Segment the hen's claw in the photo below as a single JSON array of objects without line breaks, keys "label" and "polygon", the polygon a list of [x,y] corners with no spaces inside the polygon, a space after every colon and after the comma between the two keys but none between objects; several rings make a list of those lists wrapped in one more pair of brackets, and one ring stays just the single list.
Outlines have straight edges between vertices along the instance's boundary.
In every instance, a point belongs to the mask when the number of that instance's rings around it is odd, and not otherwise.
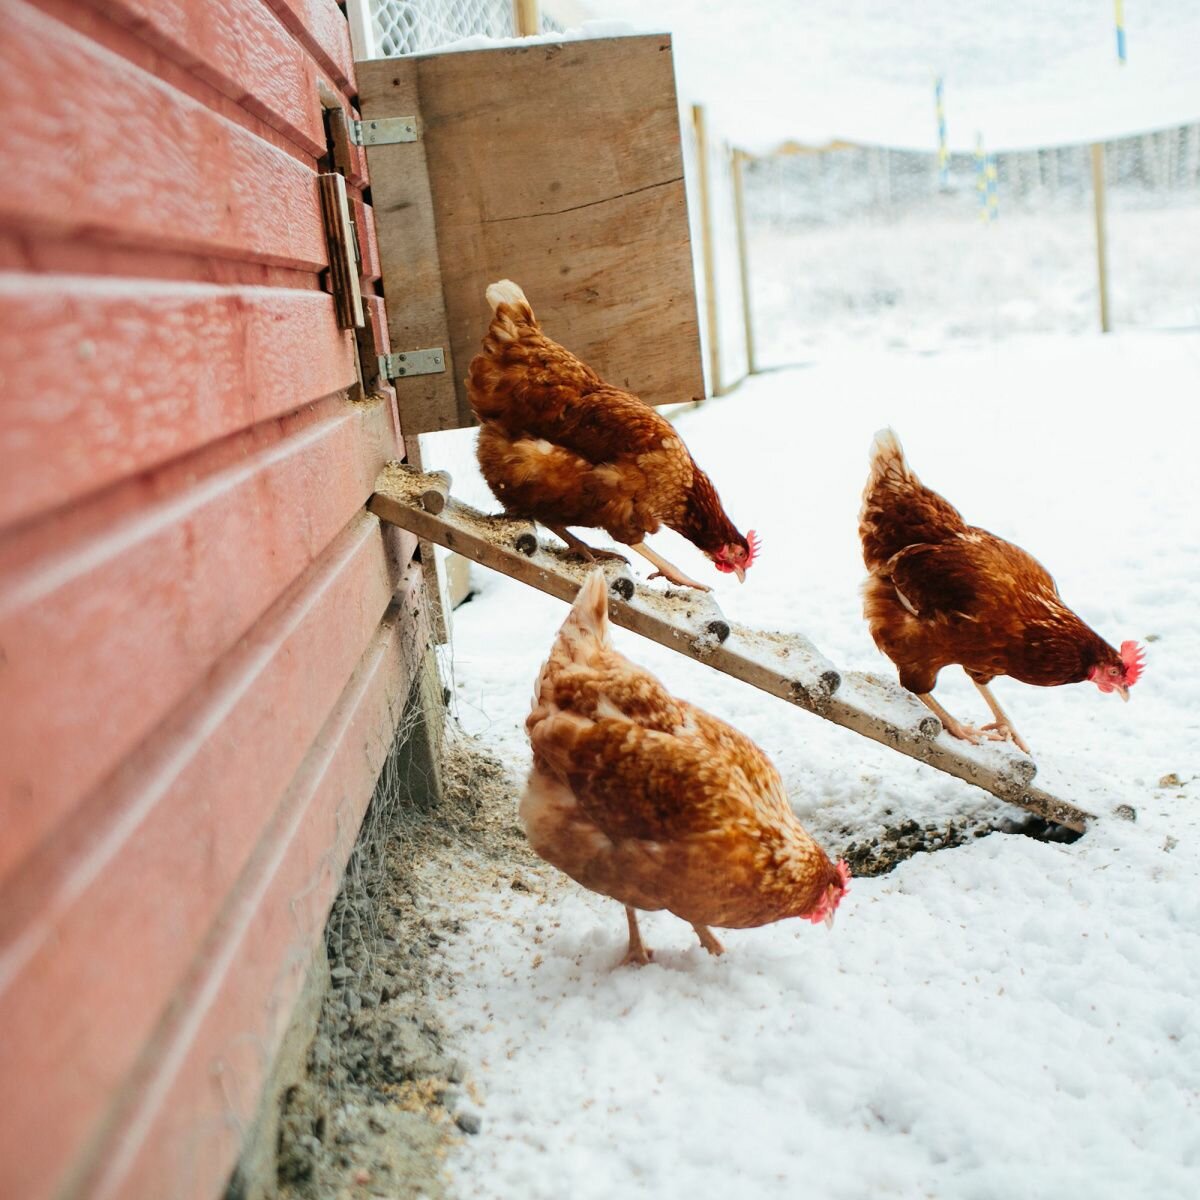
[{"label": "hen's claw", "polygon": [[712,590],[709,586],[693,580],[679,572],[669,573],[662,571],[655,571],[646,578],[650,580],[661,577],[679,586],[688,587],[701,591],[708,592]]},{"label": "hen's claw", "polygon": [[974,745],[980,745],[985,738],[984,733],[976,727],[960,721],[954,718],[947,720],[943,718],[943,729],[953,737],[966,741]]},{"label": "hen's claw", "polygon": [[1024,740],[1008,722],[997,721],[981,727],[984,732],[988,734],[989,740],[1000,741],[1011,741],[1027,755],[1033,754]]},{"label": "hen's claw", "polygon": [[567,545],[568,549],[589,562],[598,562],[602,560],[616,560],[629,564],[629,560],[621,554],[613,551],[593,548],[571,533],[564,526],[546,526]]},{"label": "hen's claw", "polygon": [[628,965],[646,966],[652,961],[652,951],[646,948],[641,938],[635,910],[627,905],[625,907],[629,932],[629,943],[627,951],[616,967]]},{"label": "hen's claw", "polygon": [[702,946],[710,955],[718,956],[724,953],[724,947],[707,926],[692,923],[692,927],[699,939]]}]

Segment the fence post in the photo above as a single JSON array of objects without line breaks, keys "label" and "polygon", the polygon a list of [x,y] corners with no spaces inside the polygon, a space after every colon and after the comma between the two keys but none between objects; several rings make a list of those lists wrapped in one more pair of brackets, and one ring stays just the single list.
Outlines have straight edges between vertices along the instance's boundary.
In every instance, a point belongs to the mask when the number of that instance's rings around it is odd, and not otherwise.
[{"label": "fence post", "polygon": [[520,37],[535,36],[541,32],[540,11],[540,0],[513,0],[513,22],[515,35]]},{"label": "fence post", "polygon": [[733,151],[732,168],[735,219],[738,251],[747,365],[747,374],[757,374],[751,301],[751,290],[748,243],[745,214],[743,168],[748,155],[736,147]]},{"label": "fence post", "polygon": [[1107,259],[1106,218],[1105,147],[1101,141],[1091,145],[1091,158],[1095,219],[1101,330],[1106,333],[1111,330],[1109,307]]},{"label": "fence post", "polygon": [[716,291],[715,250],[712,226],[713,216],[712,211],[708,143],[704,106],[693,103],[692,110],[697,147],[698,172],[697,173],[702,240],[703,269],[705,285],[706,321],[709,337],[710,386],[713,397],[724,393],[721,377],[720,342]]}]

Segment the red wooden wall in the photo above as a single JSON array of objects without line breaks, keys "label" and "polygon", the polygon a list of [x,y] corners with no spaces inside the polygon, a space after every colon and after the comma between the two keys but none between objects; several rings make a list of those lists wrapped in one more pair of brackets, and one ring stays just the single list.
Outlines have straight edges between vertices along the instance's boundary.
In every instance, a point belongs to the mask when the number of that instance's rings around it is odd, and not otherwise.
[{"label": "red wooden wall", "polygon": [[[363,507],[380,464],[403,453],[391,400],[362,398],[353,334],[339,332],[322,274],[327,262],[316,175],[327,149],[318,83],[349,104],[355,90],[346,18],[334,0],[5,0],[0,21],[0,669],[0,1197],[212,1197],[222,1192],[398,719],[424,628],[412,540],[384,532]],[[371,227],[360,186],[351,187],[361,229]],[[378,274],[371,246],[363,245],[367,289]]]}]

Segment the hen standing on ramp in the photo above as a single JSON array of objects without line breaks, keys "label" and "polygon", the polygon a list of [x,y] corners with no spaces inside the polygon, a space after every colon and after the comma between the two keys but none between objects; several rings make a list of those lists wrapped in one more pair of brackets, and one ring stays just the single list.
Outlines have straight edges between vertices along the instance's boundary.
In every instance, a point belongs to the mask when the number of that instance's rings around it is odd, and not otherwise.
[{"label": "hen standing on ramp", "polygon": [[606,383],[588,366],[544,334],[520,286],[505,279],[489,286],[485,294],[494,314],[482,351],[470,363],[467,384],[469,400],[482,425],[477,452],[483,475],[509,515],[540,521],[586,559],[623,556],[591,549],[568,531],[567,526],[602,528],[652,562],[663,577],[676,584],[708,591],[645,545],[643,539],[664,524],[680,533],[707,555],[720,572],[734,572],[742,582],[759,549],[755,533],[745,537],[731,523],[710,480],[696,464],[673,427],[640,398]]},{"label": "hen standing on ramp", "polygon": [[[1024,752],[1030,751],[986,686],[995,676],[1008,675],[1031,685],[1053,686],[1090,680],[1104,693],[1116,691],[1126,701],[1143,668],[1143,652],[1134,640],[1123,642],[1118,653],[1063,603],[1051,575],[1028,552],[980,528],[968,526],[953,505],[921,483],[909,466],[896,435],[887,428],[875,435],[860,519],[860,532],[869,578],[864,586],[865,614],[877,647],[897,664],[901,685],[915,693],[942,721],[950,735],[975,743],[1011,737]],[[995,719],[980,730],[956,720],[930,694],[944,665],[961,664],[984,698]]]},{"label": "hen standing on ramp", "polygon": [[668,910],[691,924],[706,950],[719,955],[723,949],[708,927],[755,927],[794,916],[830,925],[850,879],[845,862],[833,863],[800,824],[789,805],[778,771],[751,739],[699,709],[670,695],[656,678],[612,649],[609,638],[606,582],[597,569],[586,580],[539,675],[526,727],[534,752],[533,766],[519,812],[534,852],[586,887],[626,905],[630,944],[624,961],[645,964],[651,956],[641,940],[634,909]]}]

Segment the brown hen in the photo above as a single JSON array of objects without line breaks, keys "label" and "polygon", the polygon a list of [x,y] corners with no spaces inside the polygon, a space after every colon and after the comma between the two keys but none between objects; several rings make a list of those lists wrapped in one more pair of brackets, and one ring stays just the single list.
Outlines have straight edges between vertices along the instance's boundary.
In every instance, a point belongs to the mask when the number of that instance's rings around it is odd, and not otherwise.
[{"label": "brown hen", "polygon": [[[864,586],[865,615],[877,647],[897,664],[900,682],[935,712],[951,735],[973,742],[1011,738],[1026,754],[1030,751],[986,685],[1003,674],[1033,685],[1050,686],[1091,680],[1105,693],[1115,691],[1126,701],[1143,668],[1143,651],[1131,640],[1114,649],[1063,603],[1052,577],[1039,562],[1022,549],[982,529],[967,525],[955,507],[923,485],[910,468],[896,435],[888,428],[875,435],[860,517],[860,534],[869,577]],[[943,666],[961,664],[988,704],[995,721],[979,729],[956,720],[930,695]]]},{"label": "brown hen", "polygon": [[605,383],[591,368],[544,334],[521,288],[506,279],[491,285],[485,293],[494,315],[481,352],[471,361],[467,382],[469,400],[482,426],[477,451],[483,475],[508,514],[542,522],[587,559],[622,556],[591,549],[568,531],[567,526],[601,528],[651,561],[661,575],[674,583],[707,590],[646,546],[643,539],[665,524],[693,542],[722,572],[734,572],[742,581],[759,547],[753,530],[746,538],[732,525],[708,476],[697,466],[673,426],[637,396]]},{"label": "brown hen", "polygon": [[533,708],[526,723],[535,758],[519,813],[534,852],[587,888],[626,905],[630,941],[625,961],[645,963],[650,957],[641,940],[635,910],[668,910],[692,925],[704,948],[716,955],[723,949],[708,927],[750,928],[795,916],[829,924],[850,880],[844,861],[835,865],[803,828],[790,808],[779,773],[755,743],[722,721],[671,695],[656,678],[625,658],[610,646],[605,576],[597,569],[586,580],[537,679]]}]

